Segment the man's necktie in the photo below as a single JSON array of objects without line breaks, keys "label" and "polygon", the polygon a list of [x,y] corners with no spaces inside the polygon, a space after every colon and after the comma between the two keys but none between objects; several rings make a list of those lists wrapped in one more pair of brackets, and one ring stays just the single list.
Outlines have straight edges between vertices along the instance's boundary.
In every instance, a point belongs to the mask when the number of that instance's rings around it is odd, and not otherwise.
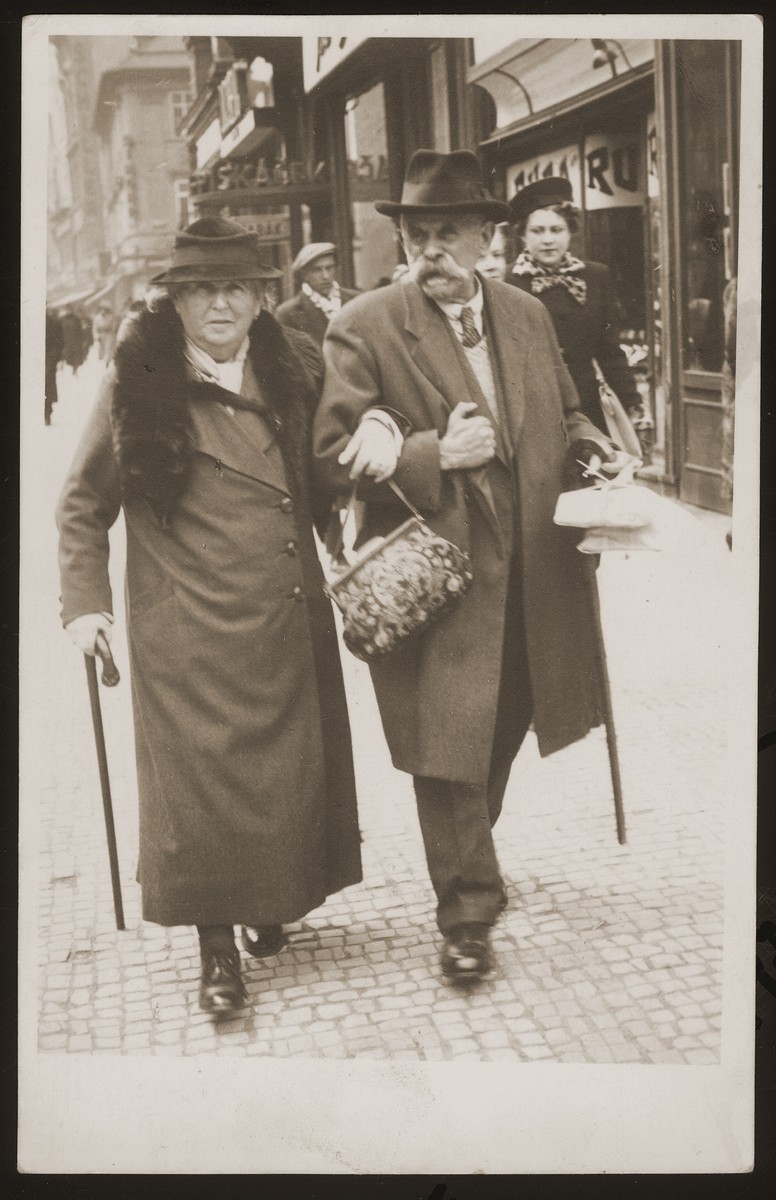
[{"label": "man's necktie", "polygon": [[481,336],[477,328],[472,310],[467,305],[461,308],[460,319],[463,332],[462,343],[465,348],[472,348],[480,342]]}]

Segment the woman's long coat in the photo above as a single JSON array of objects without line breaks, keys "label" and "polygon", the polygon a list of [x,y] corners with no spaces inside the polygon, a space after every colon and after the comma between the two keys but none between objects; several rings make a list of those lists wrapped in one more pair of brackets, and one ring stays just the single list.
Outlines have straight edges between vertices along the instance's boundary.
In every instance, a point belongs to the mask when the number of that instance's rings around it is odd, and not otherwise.
[{"label": "woman's long coat", "polygon": [[253,407],[213,384],[193,382],[185,373],[181,324],[170,308],[141,315],[116,353],[116,377],[107,379],[58,504],[64,623],[83,613],[112,609],[107,569],[108,531],[123,504],[127,533],[126,597],[140,808],[139,874],[145,919],[164,924],[266,924],[291,922],[323,902],[326,896],[361,879],[360,852],[348,723],[334,623],[316,554],[305,474],[309,475],[309,426],[316,393],[290,338],[264,313],[253,325],[246,377],[255,380]]},{"label": "woman's long coat", "polygon": [[[627,411],[643,403],[617,336],[617,320],[609,270],[603,263],[586,262],[580,276],[587,284],[586,303],[579,304],[564,285],[544,289],[538,297],[550,313],[564,360],[577,390],[583,413],[594,423],[606,430],[606,424],[601,407],[598,382],[593,365],[593,358],[598,362],[605,379]],[[506,281],[531,294],[531,277],[511,273]]]},{"label": "woman's long coat", "polygon": [[[364,411],[375,405],[392,410],[405,425],[406,437],[394,479],[435,530],[472,554],[474,583],[459,604],[421,637],[370,669],[394,766],[411,774],[484,785],[489,772],[506,622],[524,619],[535,726],[542,755],[580,739],[601,720],[599,667],[595,647],[588,572],[592,564],[574,548],[578,538],[552,521],[571,451],[587,438],[609,449],[609,442],[578,410],[578,399],[561,358],[547,310],[537,301],[500,282],[483,281],[487,333],[498,388],[504,439],[510,446],[480,471],[440,471],[438,441],[456,404],[477,399],[447,320],[414,283],[397,283],[353,300],[331,323],[324,346],[326,381],[314,425],[314,448],[321,478],[344,494],[349,490],[347,474],[336,460]],[[407,516],[390,490],[384,484],[361,492],[366,504],[365,538],[388,532]],[[522,561],[523,614],[507,611],[507,583],[512,554]]]}]

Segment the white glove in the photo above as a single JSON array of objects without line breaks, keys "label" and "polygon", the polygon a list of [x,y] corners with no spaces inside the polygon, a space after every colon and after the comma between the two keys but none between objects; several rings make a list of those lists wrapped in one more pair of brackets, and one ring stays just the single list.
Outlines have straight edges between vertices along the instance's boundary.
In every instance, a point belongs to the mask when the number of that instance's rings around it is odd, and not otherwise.
[{"label": "white glove", "polygon": [[112,638],[112,630],[113,616],[108,613],[88,613],[74,619],[65,626],[66,631],[74,644],[82,653],[93,656],[96,654],[95,644],[98,633],[102,633],[109,645]]},{"label": "white glove", "polygon": [[374,478],[376,482],[382,482],[394,475],[403,443],[403,439],[392,419],[382,420],[385,414],[366,414],[345,448],[339,456],[338,460],[341,465],[351,465],[350,478],[354,480],[365,474]]}]

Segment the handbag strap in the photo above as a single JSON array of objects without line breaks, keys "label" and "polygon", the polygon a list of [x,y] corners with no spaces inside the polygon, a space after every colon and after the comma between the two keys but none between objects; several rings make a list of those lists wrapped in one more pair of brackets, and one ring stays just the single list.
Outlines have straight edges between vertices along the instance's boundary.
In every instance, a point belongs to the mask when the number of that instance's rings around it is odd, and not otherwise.
[{"label": "handbag strap", "polygon": [[[340,516],[340,530],[337,542],[331,556],[333,560],[337,559],[343,547],[345,528],[348,518],[354,509],[360,479],[356,479],[350,494],[344,517]],[[422,515],[406,496],[393,479],[388,479],[388,485],[419,521],[424,522]]]}]

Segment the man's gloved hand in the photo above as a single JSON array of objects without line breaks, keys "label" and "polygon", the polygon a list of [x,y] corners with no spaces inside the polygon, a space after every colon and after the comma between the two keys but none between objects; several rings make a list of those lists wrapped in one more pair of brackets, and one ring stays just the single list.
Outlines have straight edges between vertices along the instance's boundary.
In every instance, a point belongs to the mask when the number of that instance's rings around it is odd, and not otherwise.
[{"label": "man's gloved hand", "polygon": [[112,638],[112,630],[113,616],[107,613],[90,613],[79,616],[66,625],[65,629],[75,646],[84,654],[95,656],[96,652],[95,645],[98,634],[102,633],[109,645]]}]

